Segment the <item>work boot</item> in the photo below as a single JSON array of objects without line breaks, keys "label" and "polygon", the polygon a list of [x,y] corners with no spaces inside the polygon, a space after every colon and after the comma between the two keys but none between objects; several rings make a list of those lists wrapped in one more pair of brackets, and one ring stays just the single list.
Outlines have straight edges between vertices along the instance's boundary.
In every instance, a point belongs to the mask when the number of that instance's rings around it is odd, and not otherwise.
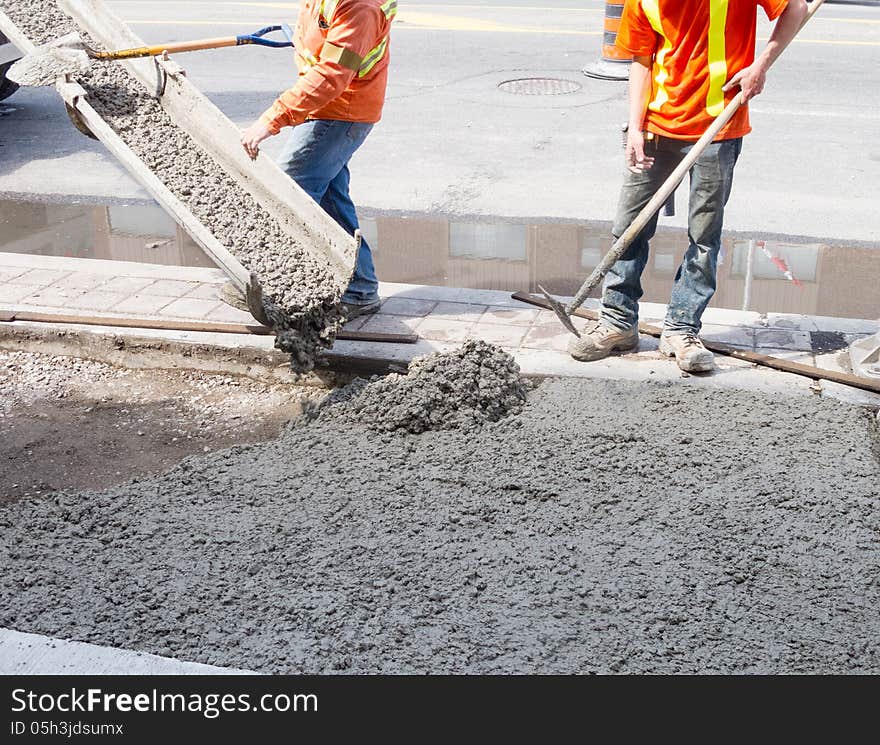
[{"label": "work boot", "polygon": [[366,304],[358,304],[342,302],[342,308],[348,322],[359,316],[377,313],[381,306],[381,300],[376,300]]},{"label": "work boot", "polygon": [[661,335],[659,346],[660,353],[667,356],[674,356],[680,369],[687,372],[706,372],[714,369],[714,356],[703,344],[697,335],[693,332],[679,333],[668,333],[664,331]]},{"label": "work boot", "polygon": [[251,312],[249,308],[244,294],[231,282],[227,281],[220,287],[219,294],[220,299],[228,305],[242,311],[249,313]]},{"label": "work boot", "polygon": [[632,328],[624,331],[598,323],[593,329],[579,337],[570,340],[568,347],[569,354],[578,361],[595,361],[606,357],[616,351],[628,351],[636,348],[639,343],[638,329]]}]

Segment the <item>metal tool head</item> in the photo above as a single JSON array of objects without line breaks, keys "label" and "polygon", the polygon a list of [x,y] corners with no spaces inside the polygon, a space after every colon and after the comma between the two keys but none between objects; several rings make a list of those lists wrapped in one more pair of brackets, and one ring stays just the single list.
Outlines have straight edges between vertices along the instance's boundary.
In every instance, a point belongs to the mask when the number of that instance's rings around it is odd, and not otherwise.
[{"label": "metal tool head", "polygon": [[78,34],[72,32],[52,42],[38,47],[30,54],[26,55],[12,66],[7,72],[7,76],[10,80],[23,86],[38,87],[53,85],[60,79],[69,76],[75,76],[83,72],[88,68],[90,59]]},{"label": "metal tool head", "polygon": [[247,304],[250,311],[254,318],[262,325],[271,328],[272,324],[267,315],[264,302],[262,287],[256,274],[252,272],[245,289],[245,295]]},{"label": "metal tool head", "polygon": [[574,325],[565,307],[557,300],[553,297],[540,285],[537,286],[565,328],[577,337],[580,337],[580,333]]}]

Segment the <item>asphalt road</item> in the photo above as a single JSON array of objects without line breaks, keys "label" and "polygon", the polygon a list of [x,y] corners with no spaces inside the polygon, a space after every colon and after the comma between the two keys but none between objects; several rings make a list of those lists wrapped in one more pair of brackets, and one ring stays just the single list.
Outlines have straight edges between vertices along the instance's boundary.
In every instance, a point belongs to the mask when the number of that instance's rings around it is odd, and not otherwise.
[{"label": "asphalt road", "polygon": [[[506,0],[501,3],[432,3],[404,0],[393,31],[392,72],[384,118],[353,161],[353,193],[359,205],[371,211],[402,211],[611,220],[623,171],[619,126],[625,119],[625,83],[588,80],[580,70],[599,56],[604,4],[593,0],[553,0],[553,8]],[[875,135],[880,115],[875,103],[880,63],[880,7],[830,3],[822,8],[771,72],[766,91],[752,104],[753,133],[747,139],[726,221],[727,228],[746,231],[880,242],[880,146]],[[132,197],[144,194],[99,146],[90,144],[70,127],[56,95],[51,90],[21,91],[7,102],[15,109],[0,117],[0,191],[69,194],[85,197]],[[250,123],[294,77],[290,52],[246,47],[179,56],[193,80],[237,123]],[[186,2],[116,0],[109,4],[150,43],[247,32],[265,24],[295,19],[296,3],[267,2]],[[541,76],[559,77],[583,85],[577,93],[554,96],[512,95],[497,88],[506,79]],[[667,224],[683,225],[684,193],[680,193],[677,218],[663,218]],[[769,34],[769,23],[759,23],[759,47]],[[270,155],[281,145],[278,137],[265,146]]]}]

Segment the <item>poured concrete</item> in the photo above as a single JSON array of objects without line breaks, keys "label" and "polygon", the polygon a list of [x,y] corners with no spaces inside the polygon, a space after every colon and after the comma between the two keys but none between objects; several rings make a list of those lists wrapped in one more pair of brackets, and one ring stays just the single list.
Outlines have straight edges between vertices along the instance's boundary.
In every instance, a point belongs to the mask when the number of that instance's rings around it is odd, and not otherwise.
[{"label": "poured concrete", "polygon": [[447,352],[436,352],[416,359],[410,364],[406,374],[395,373],[370,380],[358,380],[330,396],[311,416],[343,422],[357,421],[372,430],[388,432],[402,430],[413,434],[442,429],[474,429],[488,422],[495,422],[520,410],[526,398],[527,385],[520,375],[520,369],[511,355],[500,348],[478,340],[469,340],[458,349]]},{"label": "poured concrete", "polygon": [[727,672],[880,673],[879,496],[876,424],[866,411],[819,399],[781,398],[678,386],[553,379],[531,394],[522,414],[471,432],[379,433],[355,422],[300,422],[273,442],[191,458],[161,477],[97,493],[67,494],[19,502],[0,511],[0,624],[17,629],[261,672]]}]

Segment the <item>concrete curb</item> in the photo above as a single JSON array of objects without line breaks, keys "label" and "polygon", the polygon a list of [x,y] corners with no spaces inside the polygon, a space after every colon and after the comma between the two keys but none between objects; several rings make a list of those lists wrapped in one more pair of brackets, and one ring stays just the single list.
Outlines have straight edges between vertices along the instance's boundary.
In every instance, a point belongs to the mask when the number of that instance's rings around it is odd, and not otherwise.
[{"label": "concrete curb", "polygon": [[241,675],[256,674],[249,671],[195,663],[138,652],[4,629],[0,629],[0,675]]}]

